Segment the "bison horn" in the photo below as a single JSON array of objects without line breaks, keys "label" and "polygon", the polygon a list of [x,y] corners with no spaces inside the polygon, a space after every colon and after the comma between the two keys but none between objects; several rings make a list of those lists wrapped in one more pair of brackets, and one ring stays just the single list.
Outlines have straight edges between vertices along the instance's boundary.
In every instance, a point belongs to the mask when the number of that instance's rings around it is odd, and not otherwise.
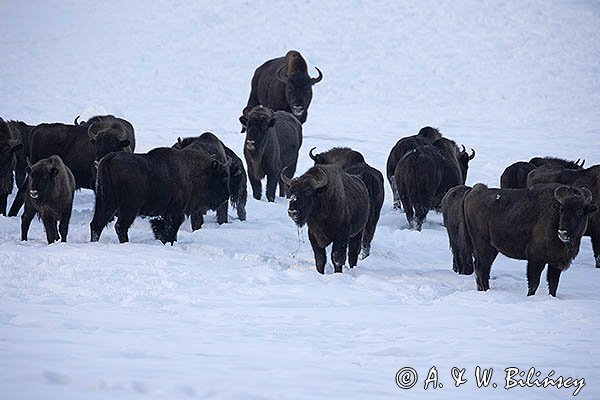
[{"label": "bison horn", "polygon": [[570,187],[566,185],[559,185],[554,191],[554,196],[557,201],[562,204],[565,198],[569,193],[570,191]]},{"label": "bison horn", "polygon": [[578,160],[574,163],[580,167],[583,167],[585,163],[585,159],[581,160],[582,159],[576,159]]},{"label": "bison horn", "polygon": [[287,170],[287,166],[282,169],[280,174],[280,178],[286,185],[290,186],[292,182],[293,179],[289,178],[283,173]]},{"label": "bison horn", "polygon": [[282,83],[287,84],[288,77],[287,74],[286,68],[285,64],[278,69],[278,70],[276,74],[276,78]]},{"label": "bison horn", "polygon": [[319,168],[318,170],[320,171],[321,177],[320,179],[314,179],[314,184],[313,188],[316,189],[314,190],[322,188],[326,186],[328,182],[328,178],[326,174]]},{"label": "bison horn", "polygon": [[318,77],[310,79],[311,83],[311,85],[313,85],[321,81],[323,77],[323,75],[320,69],[316,67],[315,68],[318,72]]},{"label": "bison horn", "polygon": [[472,152],[470,156],[469,154],[469,160],[472,160],[475,156],[475,151],[472,147],[471,150]]},{"label": "bison horn", "polygon": [[315,156],[313,153],[313,152],[316,148],[317,147],[312,147],[309,151],[309,156],[315,163],[319,163],[318,156]]},{"label": "bison horn", "polygon": [[588,188],[584,187],[580,187],[579,189],[585,200],[585,204],[590,204],[593,196],[591,191]]},{"label": "bison horn", "polygon": [[98,134],[98,127],[99,127],[98,123],[94,123],[88,127],[88,135],[91,140],[95,140]]},{"label": "bison horn", "polygon": [[76,119],[75,117],[73,124],[74,122],[74,125],[79,125],[78,118],[79,120],[80,116],[79,114],[77,117],[76,115]]}]

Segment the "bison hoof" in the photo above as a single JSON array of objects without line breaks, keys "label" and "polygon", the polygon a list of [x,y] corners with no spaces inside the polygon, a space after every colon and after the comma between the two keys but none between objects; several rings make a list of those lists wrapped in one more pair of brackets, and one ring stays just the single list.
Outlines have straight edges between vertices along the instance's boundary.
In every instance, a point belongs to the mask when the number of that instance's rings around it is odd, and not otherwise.
[{"label": "bison hoof", "polygon": [[317,272],[323,275],[324,275],[324,266],[316,266]]}]

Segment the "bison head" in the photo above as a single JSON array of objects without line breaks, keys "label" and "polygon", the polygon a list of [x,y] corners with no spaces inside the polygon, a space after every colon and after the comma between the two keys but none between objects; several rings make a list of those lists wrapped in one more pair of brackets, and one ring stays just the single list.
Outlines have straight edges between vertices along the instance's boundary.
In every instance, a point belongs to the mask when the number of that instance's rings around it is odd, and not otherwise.
[{"label": "bison head", "polygon": [[274,112],[270,109],[262,106],[258,106],[249,110],[246,108],[243,115],[240,117],[240,121],[246,128],[246,133],[245,148],[251,152],[254,152],[261,148],[263,142],[267,135],[269,129],[274,126],[276,121],[274,117]]},{"label": "bison head", "polygon": [[312,99],[312,86],[322,80],[323,76],[322,72],[317,67],[318,74],[318,78],[310,78],[306,71],[298,71],[288,75],[286,70],[288,66],[284,65],[277,72],[276,76],[279,81],[285,85],[285,91],[286,99],[292,113],[297,117],[299,117],[305,113]]},{"label": "bison head", "polygon": [[464,145],[463,144],[461,150],[458,152],[457,157],[459,165],[461,172],[463,184],[466,182],[468,167],[469,162],[475,157],[475,151],[471,147],[471,154],[468,154]]},{"label": "bison head", "polygon": [[300,177],[293,179],[286,177],[282,170],[281,177],[282,181],[289,186],[290,194],[290,199],[288,209],[288,216],[295,222],[297,226],[301,227],[306,224],[308,220],[319,207],[319,203],[318,194],[326,190],[326,186],[328,181],[327,175],[318,167],[313,167]]},{"label": "bison head", "polygon": [[59,156],[55,155],[39,161],[32,166],[28,159],[26,170],[29,176],[28,194],[31,198],[42,202],[49,198],[54,187],[56,178],[59,174]]},{"label": "bison head", "polygon": [[560,185],[554,191],[554,196],[559,204],[559,212],[558,237],[565,245],[571,246],[577,243],[587,228],[588,216],[598,210],[598,207],[592,204],[592,194],[590,190],[584,187],[578,188],[572,186]]},{"label": "bison head", "polygon": [[92,144],[94,144],[95,150],[95,160],[98,161],[107,154],[113,152],[128,150],[131,143],[125,129],[121,123],[114,121],[98,121],[89,126],[88,131],[88,135]]},{"label": "bison head", "polygon": [[211,162],[209,175],[211,183],[208,186],[212,188],[210,192],[211,194],[211,202],[210,206],[215,209],[229,199],[230,191],[229,187],[231,160],[229,160],[225,163],[219,161],[214,158]]}]

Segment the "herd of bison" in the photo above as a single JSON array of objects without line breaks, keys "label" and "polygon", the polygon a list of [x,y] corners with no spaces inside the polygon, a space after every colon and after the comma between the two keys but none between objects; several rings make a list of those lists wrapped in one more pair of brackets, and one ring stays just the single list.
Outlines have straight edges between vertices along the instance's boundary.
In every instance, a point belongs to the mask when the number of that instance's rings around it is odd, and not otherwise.
[{"label": "herd of bison", "polygon": [[[104,228],[116,217],[115,230],[121,243],[128,241],[128,231],[136,216],[148,216],[155,237],[165,243],[173,243],[186,216],[190,217],[192,230],[200,229],[207,210],[215,210],[218,224],[227,223],[229,203],[241,221],[246,220],[247,184],[249,180],[254,199],[262,198],[262,181],[266,177],[266,199],[273,203],[279,185],[279,196],[289,198],[288,216],[299,226],[307,225],[317,271],[323,275],[326,262],[326,247],[332,244],[331,258],[335,272],[341,272],[347,258],[350,269],[369,254],[384,198],[384,175],[367,163],[362,154],[349,148],[337,147],[318,154],[308,151],[315,165],[302,175],[294,177],[303,137],[302,125],[307,119],[313,86],[324,78],[322,72],[315,78],[309,76],[307,64],[299,52],[290,50],[285,56],[267,61],[255,70],[247,105],[239,118],[245,137],[243,154],[246,164],[213,133],[206,132],[197,137],[180,138],[170,147],[156,148],[144,154],[135,153],[135,132],[131,122],[111,115],[95,116],[86,121],[75,120],[73,124],[47,123],[32,126],[20,121],[0,121],[0,213],[7,214],[7,199],[13,188],[13,173],[18,191],[7,215],[15,216],[24,204],[21,226],[21,240],[26,240],[32,219],[39,214],[49,242],[66,241],[75,189],[86,188],[95,191],[94,215],[90,225],[91,241],[98,241]],[[444,136],[436,128],[424,127],[415,135],[402,138],[391,148],[386,167],[386,176],[393,193],[394,208],[403,209],[410,228],[420,230],[429,210],[442,211],[453,256],[453,270],[460,274],[475,274],[477,290],[488,290],[491,265],[499,252],[508,257],[527,261],[528,296],[535,294],[545,265],[550,296],[555,296],[561,272],[567,269],[578,252],[582,236],[591,236],[596,268],[600,268],[600,213],[596,213],[600,196],[600,165],[584,168],[584,162],[573,162],[551,157],[537,157],[508,166],[502,175],[500,190],[483,185],[465,186],[469,162],[476,154]]]}]

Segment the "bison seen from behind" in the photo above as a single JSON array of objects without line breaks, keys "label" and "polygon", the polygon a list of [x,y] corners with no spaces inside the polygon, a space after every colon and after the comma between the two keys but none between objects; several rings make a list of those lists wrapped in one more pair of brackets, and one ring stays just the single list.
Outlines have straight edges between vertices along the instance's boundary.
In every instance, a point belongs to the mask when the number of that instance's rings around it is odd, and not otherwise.
[{"label": "bison seen from behind", "polygon": [[466,229],[463,206],[464,196],[471,191],[471,187],[462,185],[451,188],[442,199],[442,207],[443,221],[447,231],[450,246],[453,256],[453,271],[460,274],[469,275],[473,273],[473,263],[472,250]]},{"label": "bison seen from behind", "polygon": [[585,160],[571,161],[553,157],[534,157],[529,162],[519,161],[512,164],[504,170],[501,176],[501,188],[527,188],[527,178],[529,173],[538,167],[549,166],[556,168],[563,168],[579,170],[583,168]]},{"label": "bison seen from behind", "polygon": [[23,146],[19,132],[15,130],[0,117],[0,214],[6,215],[7,201],[9,195],[12,191],[14,183],[13,178],[13,170],[15,170],[17,159],[16,154]]},{"label": "bison seen from behind", "polygon": [[477,184],[464,198],[464,210],[467,230],[473,251],[477,288],[481,291],[489,290],[489,281],[491,266],[499,252],[508,257],[527,261],[528,295],[534,295],[539,285],[541,274],[546,264],[548,265],[547,277],[550,295],[556,296],[561,272],[567,269],[578,252],[581,238],[587,227],[588,216],[596,212],[598,208],[592,204],[592,194],[588,189],[556,184],[535,186],[527,189],[490,189],[482,184]]},{"label": "bison seen from behind", "polygon": [[285,176],[291,178],[295,173],[298,157],[298,152],[302,144],[302,125],[293,115],[284,111],[274,111],[266,107],[258,106],[245,112],[240,118],[240,122],[247,127],[244,150],[244,155],[247,164],[249,178],[255,199],[260,200],[262,193],[261,179],[267,176],[266,194],[267,200],[272,203],[275,199],[276,188],[279,183],[279,197],[285,197],[287,188],[280,179],[281,172],[285,167]]},{"label": "bison seen from behind", "polygon": [[[33,218],[37,213],[41,217],[46,233],[48,244],[60,240],[66,243],[75,189],[75,180],[72,173],[59,156],[54,155],[26,167],[29,178],[24,212],[22,216],[21,229],[21,240],[27,240],[29,228]],[[57,221],[60,222],[57,230]]]},{"label": "bison seen from behind", "polygon": [[336,165],[318,165],[310,168],[307,172],[293,180],[282,174],[282,178],[290,187],[291,196],[289,201],[288,214],[298,227],[308,224],[308,234],[315,258],[316,270],[323,275],[326,262],[326,247],[333,242],[331,256],[335,272],[341,273],[347,255],[350,268],[356,266],[360,250],[363,233],[369,216],[369,195],[366,187],[359,177],[348,174]]},{"label": "bison seen from behind", "polygon": [[320,165],[333,164],[337,165],[349,174],[359,176],[367,188],[369,195],[369,215],[363,236],[361,246],[361,258],[366,258],[370,255],[371,244],[380,215],[381,210],[384,200],[384,180],[381,172],[367,164],[362,154],[349,148],[339,147],[334,148],[322,153],[317,154],[313,154],[314,147],[309,151],[309,155],[316,165]]}]

